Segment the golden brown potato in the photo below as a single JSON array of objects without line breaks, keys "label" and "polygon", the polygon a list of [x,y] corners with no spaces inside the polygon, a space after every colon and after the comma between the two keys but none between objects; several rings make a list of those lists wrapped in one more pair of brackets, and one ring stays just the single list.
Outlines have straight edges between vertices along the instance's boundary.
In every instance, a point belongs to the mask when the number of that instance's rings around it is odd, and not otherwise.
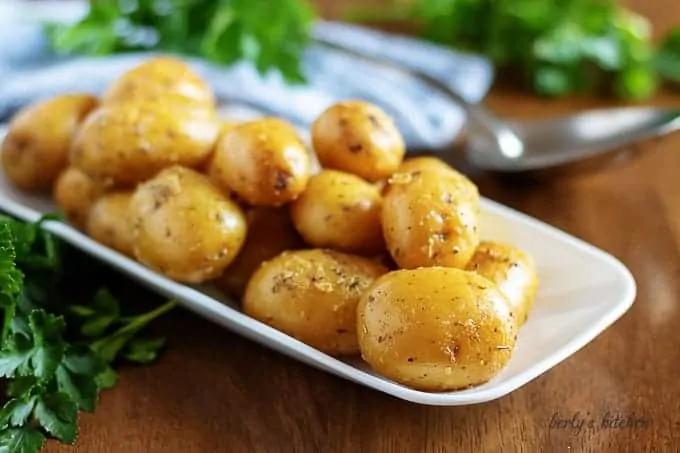
[{"label": "golden brown potato", "polygon": [[385,268],[369,259],[328,250],[313,249],[283,253],[259,267],[248,284],[243,303],[245,313],[307,344],[331,355],[350,355],[358,352],[356,328],[356,307],[361,295],[376,278],[386,272]]},{"label": "golden brown potato", "polygon": [[263,262],[273,258],[286,250],[297,249],[303,247],[303,242],[292,224],[288,208],[254,207],[247,212],[247,235],[245,243],[235,260],[227,269],[223,276],[216,280],[217,287],[234,296],[241,297],[249,280],[253,273]]},{"label": "golden brown potato", "polygon": [[74,167],[69,167],[61,173],[55,183],[53,191],[53,198],[69,222],[79,229],[85,229],[91,207],[104,191],[104,187],[95,181],[82,171]]},{"label": "golden brown potato", "polygon": [[524,324],[530,313],[533,306],[538,286],[538,279],[536,267],[532,258],[522,251],[510,245],[497,242],[482,241],[477,248],[475,253],[467,266],[468,270],[473,271],[486,278],[498,286],[510,303],[511,308],[520,326]]},{"label": "golden brown potato", "polygon": [[402,384],[421,390],[438,391],[461,389],[486,382],[499,373],[509,362],[516,342],[517,326],[505,298],[494,284],[474,273],[452,268],[433,267],[393,271],[381,277],[363,294],[357,309],[358,325],[357,330],[362,357],[379,373]]},{"label": "golden brown potato", "polygon": [[450,171],[456,171],[441,159],[430,156],[422,156],[405,159],[396,171],[396,173],[410,173],[416,171],[429,170],[449,172]]},{"label": "golden brown potato", "polygon": [[50,190],[57,178],[69,164],[69,151],[74,136],[83,119],[96,107],[98,100],[89,94],[71,94],[60,96],[28,106],[15,115],[9,125],[7,134],[2,144],[2,163],[5,174],[14,185],[25,190],[39,191]]},{"label": "golden brown potato", "polygon": [[193,170],[178,166],[173,166],[162,171],[152,179],[142,184],[136,189],[131,201],[129,210],[134,254],[139,261],[175,280],[190,283],[200,283],[218,277],[234,259],[243,245],[246,233],[246,219],[239,206],[211,184],[208,178]]},{"label": "golden brown potato", "polygon": [[99,198],[93,205],[88,218],[86,231],[89,236],[98,242],[122,253],[129,256],[133,256],[131,234],[128,213],[132,192],[128,191],[119,191],[106,194]]},{"label": "golden brown potato", "polygon": [[314,149],[322,166],[326,168],[335,169],[355,174],[369,181],[375,181],[386,178],[398,168],[405,154],[405,143],[399,131],[390,117],[377,106],[361,101],[345,101],[333,105],[319,116],[312,125],[311,135]]},{"label": "golden brown potato", "polygon": [[457,173],[443,173],[439,171],[423,170],[419,172],[395,174],[384,196],[382,214],[383,231],[388,249],[395,260],[401,268],[411,268],[433,266],[440,266],[464,268],[474,253],[479,241],[478,227],[479,211],[479,197],[477,189],[468,179]]},{"label": "golden brown potato", "polygon": [[152,177],[161,170],[174,164],[190,167],[198,166],[208,158],[214,147],[221,126],[216,116],[194,115],[195,109],[184,105],[167,103],[139,102],[135,103],[121,103],[100,108],[91,114],[83,124],[75,140],[71,153],[71,163],[81,169],[97,180],[109,181],[121,187],[133,186]]},{"label": "golden brown potato", "polygon": [[241,198],[251,205],[280,206],[295,199],[304,191],[310,176],[310,161],[309,154],[293,127],[283,120],[276,118],[266,118],[236,125],[222,137],[213,156],[209,171],[215,183],[224,189],[234,191]]},{"label": "golden brown potato", "polygon": [[365,254],[377,253],[385,248],[380,218],[382,197],[377,187],[352,174],[331,170],[326,170],[312,177],[305,191],[291,206],[291,214],[295,226],[307,243],[318,248],[330,248],[347,252]]},{"label": "golden brown potato", "polygon": [[177,59],[169,57],[157,57],[147,61],[125,73],[108,87],[103,96],[103,103],[109,104],[121,102],[174,101],[214,110],[216,102],[211,88],[185,63]]}]

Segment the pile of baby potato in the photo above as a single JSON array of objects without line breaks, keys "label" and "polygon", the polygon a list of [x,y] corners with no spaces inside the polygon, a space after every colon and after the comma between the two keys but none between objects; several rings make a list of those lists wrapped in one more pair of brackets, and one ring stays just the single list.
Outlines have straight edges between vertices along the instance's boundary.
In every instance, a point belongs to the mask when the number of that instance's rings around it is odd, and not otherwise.
[{"label": "pile of baby potato", "polygon": [[92,238],[177,281],[193,284],[211,282],[241,300],[243,312],[332,356],[360,355],[376,372],[412,388],[434,391],[461,389],[488,381],[507,365],[514,351],[518,331],[531,311],[538,283],[533,259],[511,245],[479,240],[479,192],[472,182],[439,159],[428,157],[405,159],[405,144],[392,119],[376,106],[360,101],[338,102],[320,115],[311,128],[313,150],[309,149],[287,121],[269,117],[242,123],[229,123],[218,117],[214,95],[205,82],[184,63],[171,57],[156,57],[122,75],[98,98],[88,94],[63,95],[28,106],[14,117],[2,146],[2,166],[10,182],[25,191],[50,192],[68,220]]}]

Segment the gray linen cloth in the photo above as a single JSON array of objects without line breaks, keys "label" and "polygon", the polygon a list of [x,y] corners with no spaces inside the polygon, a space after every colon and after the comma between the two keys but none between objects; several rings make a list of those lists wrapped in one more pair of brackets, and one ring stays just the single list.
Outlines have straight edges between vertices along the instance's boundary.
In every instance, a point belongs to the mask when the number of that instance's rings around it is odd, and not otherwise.
[{"label": "gray linen cloth", "polygon": [[[301,86],[289,86],[275,72],[261,77],[248,61],[227,67],[217,65],[195,58],[185,58],[213,88],[219,100],[227,104],[243,104],[262,112],[284,117],[301,127],[307,127],[323,110],[336,101],[346,99],[364,99],[378,104],[394,117],[410,149],[438,149],[450,144],[464,124],[464,111],[446,96],[416,77],[352,55],[342,50],[315,42],[304,53],[302,64],[308,83]],[[43,34],[40,21],[50,19],[74,21],[86,11],[87,3],[82,1],[34,2],[0,1],[0,122],[5,121],[19,108],[31,102],[65,92],[83,91],[97,94],[123,72],[150,57],[150,53],[132,53],[101,57],[66,57],[53,54]],[[363,27],[336,22],[318,21],[313,32],[315,37],[348,49],[359,50],[366,55],[424,73],[440,81],[469,102],[479,102],[489,90],[493,76],[492,67],[486,59],[408,37],[393,35]]]}]

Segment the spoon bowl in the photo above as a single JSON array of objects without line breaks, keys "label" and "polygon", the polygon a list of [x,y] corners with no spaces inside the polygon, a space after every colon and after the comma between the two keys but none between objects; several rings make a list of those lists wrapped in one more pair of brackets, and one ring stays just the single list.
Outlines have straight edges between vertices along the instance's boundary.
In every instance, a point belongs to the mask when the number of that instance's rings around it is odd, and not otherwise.
[{"label": "spoon bowl", "polygon": [[493,130],[493,125],[486,124],[480,125],[471,123],[466,150],[467,159],[475,166],[487,170],[509,172],[524,172],[564,166],[577,162],[593,160],[600,157],[609,158],[614,157],[614,152],[629,144],[663,135],[680,129],[680,109],[647,107],[602,109],[530,122],[506,122],[506,126],[510,128],[521,144],[521,150],[510,147],[504,148],[504,142],[491,137],[498,136]]}]

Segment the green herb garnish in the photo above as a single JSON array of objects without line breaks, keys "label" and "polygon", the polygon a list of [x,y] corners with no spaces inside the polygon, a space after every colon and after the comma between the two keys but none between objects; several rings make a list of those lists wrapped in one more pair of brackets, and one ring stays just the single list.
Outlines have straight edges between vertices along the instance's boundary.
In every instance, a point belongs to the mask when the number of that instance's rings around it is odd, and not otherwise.
[{"label": "green herb garnish", "polygon": [[70,444],[76,440],[78,411],[94,411],[99,392],[116,384],[116,374],[112,367],[120,358],[142,363],[154,361],[164,343],[163,339],[146,339],[135,336],[151,322],[174,307],[175,302],[168,302],[147,313],[127,317],[122,315],[118,301],[107,290],[99,290],[87,305],[73,304],[65,289],[74,287],[73,274],[69,274],[65,247],[49,233],[41,229],[39,223],[26,223],[0,215],[0,305],[3,315],[3,326],[0,347],[0,378],[6,391],[6,399],[0,410],[0,453],[33,453],[39,451],[49,436]]},{"label": "green herb garnish", "polygon": [[657,52],[651,40],[651,26],[647,19],[630,11],[614,0],[564,0],[548,1],[526,0],[393,0],[391,6],[367,7],[357,2],[349,16],[355,20],[402,21],[417,22],[425,39],[482,54],[491,60],[507,79],[515,79],[522,85],[539,94],[550,96],[563,96],[586,92],[606,93],[623,99],[634,100],[647,99],[657,91],[659,78],[680,81],[680,31],[674,31]]},{"label": "green herb garnish", "polygon": [[241,60],[251,60],[262,74],[277,69],[289,82],[300,82],[304,79],[300,66],[300,56],[309,39],[309,31],[314,15],[312,8],[306,0],[99,0],[90,2],[88,14],[80,21],[72,25],[58,24],[48,24],[48,35],[53,46],[58,52],[94,55],[104,55],[128,51],[154,50],[200,56],[217,63],[231,64]]}]

